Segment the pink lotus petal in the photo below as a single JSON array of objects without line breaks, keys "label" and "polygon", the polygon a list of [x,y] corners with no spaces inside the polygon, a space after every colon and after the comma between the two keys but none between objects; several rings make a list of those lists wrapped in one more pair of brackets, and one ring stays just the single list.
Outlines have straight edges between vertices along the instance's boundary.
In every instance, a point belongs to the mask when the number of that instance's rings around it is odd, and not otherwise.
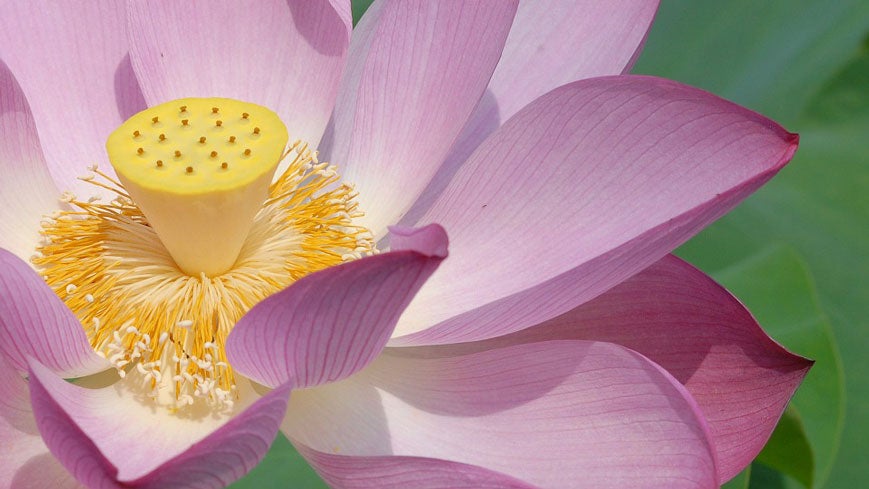
[{"label": "pink lotus petal", "polygon": [[506,43],[502,57],[490,81],[486,94],[481,100],[446,161],[411,212],[418,217],[445,187],[461,165],[484,139],[527,104],[551,90],[570,82],[591,77],[627,73],[639,53],[657,9],[658,0],[622,0],[602,2],[595,0],[566,1],[562,0],[536,0],[521,3]]},{"label": "pink lotus petal", "polygon": [[555,341],[513,346],[484,352],[453,355],[449,347],[405,348],[389,349],[367,369],[345,381],[295,392],[282,429],[293,440],[322,452],[363,456],[395,455],[438,458],[483,467],[542,487],[563,489],[574,487],[617,488],[653,487],[684,488],[716,487],[716,467],[704,420],[687,391],[665,371],[638,354],[615,344],[580,341]]},{"label": "pink lotus petal", "polygon": [[291,379],[300,389],[342,379],[365,367],[380,353],[390,336],[401,312],[413,296],[444,258],[448,240],[443,229],[433,225],[417,232],[422,238],[408,242],[411,247],[356,260],[308,275],[284,290],[260,302],[239,321],[228,338],[226,348],[228,357],[235,370],[267,386],[275,386]]},{"label": "pink lotus petal", "polygon": [[507,336],[487,341],[467,344],[468,351],[479,351],[504,347],[508,345],[556,339],[581,339],[613,342],[638,351],[660,365],[686,386],[702,410],[709,424],[718,456],[719,480],[723,482],[732,478],[753,460],[766,443],[791,397],[813,362],[792,354],[768,337],[741,303],[723,288],[694,267],[671,255],[592,301],[544,324]]},{"label": "pink lotus petal", "polygon": [[30,406],[30,401],[27,384],[22,375],[0,351],[0,447],[4,447],[0,461],[0,487],[7,488],[52,489],[69,489],[81,487],[49,452],[38,431]]},{"label": "pink lotus petal", "polygon": [[130,4],[130,37],[132,62],[149,104],[153,105],[184,97],[227,97],[261,104],[277,112],[288,128],[292,140],[298,138],[315,145],[319,142],[333,107],[349,44],[350,28],[347,2],[319,0],[273,0],[244,3],[228,0],[216,0],[203,4],[188,2],[134,2]]},{"label": "pink lotus petal", "polygon": [[67,377],[79,377],[104,370],[109,367],[108,362],[96,355],[88,342],[80,322],[34,270],[19,258],[6,250],[0,249],[0,351],[7,356],[12,365],[20,371],[27,371],[27,356],[34,357],[58,374]]},{"label": "pink lotus petal", "polygon": [[324,159],[339,165],[345,180],[357,184],[361,209],[367,213],[362,222],[377,235],[385,234],[387,225],[395,223],[410,206],[437,170],[484,91],[500,55],[516,9],[516,2],[512,0],[479,3],[457,2],[435,2],[419,0],[375,3],[366,13],[354,32],[348,66],[334,114],[334,129],[330,143],[324,146]]},{"label": "pink lotus petal", "polygon": [[[167,487],[213,488],[223,487],[240,477],[258,463],[268,450],[285,411],[290,389],[288,384],[280,386],[255,402],[229,420],[210,412],[189,412],[192,419],[171,414],[166,410],[144,404],[129,393],[123,393],[117,388],[130,388],[124,380],[104,389],[87,389],[65,382],[36,361],[30,361],[30,387],[34,413],[39,430],[51,451],[75,477],[87,486],[160,488]],[[252,392],[244,392],[245,396],[256,397]]]},{"label": "pink lotus petal", "polygon": [[700,90],[653,77],[621,76],[584,80],[561,87],[534,101],[482,144],[421,222],[439,222],[451,232],[451,257],[418,294],[397,327],[396,335],[420,334],[398,340],[396,344],[447,343],[488,338],[529,327],[591,299],[653,263],[755,191],[790,160],[799,139],[764,117]]},{"label": "pink lotus petal", "polygon": [[30,105],[51,175],[61,189],[77,191],[84,198],[101,193],[97,187],[78,181],[77,177],[87,174],[89,165],[100,163],[102,170],[111,173],[104,147],[107,136],[126,118],[144,108],[144,102],[129,61],[125,29],[125,15],[123,3],[111,0],[84,2],[4,2],[0,10],[0,55],[18,81]]},{"label": "pink lotus petal", "polygon": [[34,251],[38,240],[41,217],[57,208],[59,194],[47,170],[30,110],[18,84],[4,63],[0,59],[0,172],[3,176],[0,180],[0,246],[22,257],[29,257]]},{"label": "pink lotus petal", "polygon": [[347,456],[323,453],[297,443],[299,450],[329,485],[332,489],[522,489],[534,489],[534,487],[511,477],[479,467],[444,460],[416,457],[386,456]]}]

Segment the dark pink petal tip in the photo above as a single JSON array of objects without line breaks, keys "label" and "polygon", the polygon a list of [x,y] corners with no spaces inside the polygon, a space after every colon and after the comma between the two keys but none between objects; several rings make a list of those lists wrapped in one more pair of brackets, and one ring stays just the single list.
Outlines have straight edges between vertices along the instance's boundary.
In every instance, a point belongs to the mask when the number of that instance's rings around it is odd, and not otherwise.
[{"label": "dark pink petal tip", "polygon": [[227,355],[235,370],[265,385],[274,386],[292,380],[297,387],[310,387],[342,379],[362,369],[380,353],[391,335],[400,315],[419,289],[437,268],[446,255],[447,243],[446,235],[440,226],[434,225],[418,230],[407,230],[398,238],[401,249],[360,259],[313,273],[257,304],[237,324],[227,340]]},{"label": "dark pink petal tip", "polygon": [[420,228],[416,228],[401,226],[390,226],[389,230],[391,234],[391,246],[393,250],[403,250],[410,249],[431,257],[446,258],[448,255],[448,239],[447,234],[443,227],[438,224],[431,224]]}]

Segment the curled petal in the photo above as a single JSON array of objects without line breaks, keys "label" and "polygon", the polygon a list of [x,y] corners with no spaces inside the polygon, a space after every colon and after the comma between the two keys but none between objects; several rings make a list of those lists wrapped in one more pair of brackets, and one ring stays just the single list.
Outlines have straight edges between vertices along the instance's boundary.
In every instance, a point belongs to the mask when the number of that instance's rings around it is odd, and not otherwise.
[{"label": "curled petal", "polygon": [[[290,391],[289,384],[282,385],[246,407],[231,418],[207,414],[187,413],[188,417],[169,413],[165,408],[145,405],[124,382],[102,389],[86,389],[66,382],[35,361],[30,361],[30,390],[37,426],[52,454],[82,483],[89,487],[119,488],[124,487],[158,488],[169,487],[212,488],[223,487],[242,476],[262,459],[274,438],[285,410]],[[244,392],[246,399],[254,396],[252,392]]]},{"label": "curled petal", "polygon": [[239,321],[227,340],[227,356],[236,370],[267,386],[278,385],[290,379],[299,387],[309,387],[345,378],[363,368],[379,354],[388,340],[400,314],[416,292],[446,256],[447,238],[444,230],[435,224],[413,232],[401,230],[399,239],[407,248],[360,259],[314,273],[303,278],[286,289],[260,302]]},{"label": "curled petal", "polygon": [[719,480],[723,482],[732,478],[753,460],[766,443],[792,396],[813,363],[789,352],[765,334],[750,313],[736,298],[702,272],[674,256],[670,255],[606,293],[578,308],[538,326],[501,338],[465,345],[468,349],[477,351],[531,342],[558,339],[581,339],[613,342],[638,351],[660,365],[686,386],[702,410],[709,424],[719,462]]},{"label": "curled petal", "polygon": [[493,337],[532,326],[584,303],[657,261],[766,182],[791,159],[799,138],[762,116],[700,90],[653,77],[619,76],[589,79],[565,85],[537,99],[511,119],[478,148],[421,222],[439,222],[451,233],[451,257],[418,294],[397,327],[395,345],[463,342]]},{"label": "curled petal", "polygon": [[298,392],[291,403],[282,430],[293,440],[321,452],[352,456],[386,456],[429,457],[478,466],[545,488],[595,487],[600,488],[649,487],[691,488],[718,487],[714,456],[703,417],[684,387],[662,369],[635,352],[614,344],[582,341],[554,341],[512,346],[483,352],[451,352],[452,347],[390,348],[367,369],[343,381]]},{"label": "curled petal", "polygon": [[38,432],[31,409],[27,384],[20,371],[13,366],[0,351],[0,446],[4,447],[4,454],[0,459],[0,487],[6,488],[59,489],[69,489],[81,487],[48,451]]},{"label": "curled petal", "polygon": [[6,250],[0,249],[0,353],[5,354],[12,365],[20,371],[27,371],[27,357],[33,357],[58,374],[67,377],[80,377],[104,370],[110,367],[108,362],[96,355],[88,342],[80,322],[34,270],[19,258]]}]

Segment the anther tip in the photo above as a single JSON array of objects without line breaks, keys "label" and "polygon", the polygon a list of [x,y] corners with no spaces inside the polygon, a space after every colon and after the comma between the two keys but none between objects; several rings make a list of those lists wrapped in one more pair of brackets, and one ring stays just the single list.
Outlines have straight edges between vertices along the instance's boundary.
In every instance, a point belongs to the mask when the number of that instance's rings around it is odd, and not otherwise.
[{"label": "anther tip", "polygon": [[221,164],[221,168],[223,169],[227,169],[228,167],[228,163],[226,162],[222,162]]},{"label": "anther tip", "polygon": [[217,114],[219,112],[219,108],[217,107],[212,107],[212,113]]},{"label": "anther tip", "polygon": [[184,119],[181,121],[183,126],[187,126],[189,122],[189,120],[188,119]]},{"label": "anther tip", "polygon": [[186,112],[187,110],[187,106],[185,105],[183,105],[179,107],[180,112]]},{"label": "anther tip", "polygon": [[141,147],[140,146],[137,150],[137,154],[142,155],[144,153],[144,149]]},{"label": "anther tip", "polygon": [[164,141],[166,138],[165,134],[162,134],[162,132],[159,136],[159,140],[162,141]]},{"label": "anther tip", "polygon": [[181,155],[181,151],[179,150],[175,150],[174,153],[175,157],[180,157]]},{"label": "anther tip", "polygon": [[251,154],[251,150],[249,149],[245,149],[244,154],[245,156],[249,156]]},{"label": "anther tip", "polygon": [[154,124],[158,123],[159,121],[159,117],[156,116],[151,119]]},{"label": "anther tip", "polygon": [[137,130],[133,132],[133,137],[139,137],[141,133],[139,133],[141,132]]},{"label": "anther tip", "polygon": [[187,168],[186,166],[186,174],[187,172],[189,174],[193,172],[193,168],[192,166],[188,166]]},{"label": "anther tip", "polygon": [[161,160],[157,160],[156,162],[156,166],[158,167],[162,167],[163,165],[163,161]]},{"label": "anther tip", "polygon": [[249,117],[249,113],[245,112],[241,114],[243,119],[248,119]]},{"label": "anther tip", "polygon": [[199,142],[200,144],[204,144],[206,142],[206,138],[207,137],[203,136],[199,138]]},{"label": "anther tip", "polygon": [[212,151],[210,154],[211,157],[213,158],[217,156],[219,154],[215,151]]},{"label": "anther tip", "polygon": [[215,123],[215,124],[217,127],[221,127],[222,126],[222,122],[221,120],[217,120]]},{"label": "anther tip", "polygon": [[259,127],[255,127],[253,130],[253,134],[258,134],[260,133],[260,129]]},{"label": "anther tip", "polygon": [[230,144],[231,143],[234,143],[236,141],[236,137],[235,136],[231,136],[229,139]]}]

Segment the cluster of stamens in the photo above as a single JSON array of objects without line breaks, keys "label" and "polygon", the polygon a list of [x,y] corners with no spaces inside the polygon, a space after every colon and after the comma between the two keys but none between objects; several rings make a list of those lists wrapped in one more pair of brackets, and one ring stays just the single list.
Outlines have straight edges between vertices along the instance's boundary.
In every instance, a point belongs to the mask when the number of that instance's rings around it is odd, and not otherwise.
[{"label": "cluster of stamens", "polygon": [[[61,211],[43,221],[43,242],[32,259],[46,281],[79,318],[94,349],[113,364],[121,377],[135,376],[154,401],[175,409],[195,404],[199,399],[218,409],[231,409],[238,394],[234,374],[225,354],[225,340],[237,321],[255,304],[309,273],[377,252],[370,231],[353,223],[359,216],[353,187],[340,183],[335,166],[317,161],[317,154],[298,140],[277,158],[291,160],[281,175],[267,186],[265,199],[258,207],[240,251],[231,268],[219,274],[188,273],[181,269],[128,186],[94,166],[86,181],[117,194],[109,203],[97,198],[81,200],[67,193],[64,199],[74,210]],[[151,146],[142,145],[145,155],[152,154],[154,145],[167,144],[165,151],[185,151],[168,145],[173,136],[168,131],[151,133],[139,128],[126,134],[136,137],[152,137]],[[228,116],[213,120],[213,127],[229,130]],[[220,193],[240,191],[217,181]],[[269,137],[252,126],[249,136]],[[191,114],[181,126],[194,127],[194,118]],[[252,115],[244,111],[237,119],[250,122]],[[161,124],[167,117],[153,116],[151,124]],[[150,177],[134,182],[146,188]],[[224,116],[216,106],[209,114]],[[207,134],[201,144],[207,145],[213,135]],[[248,137],[236,133],[224,139],[237,138]],[[133,160],[134,173],[142,168]],[[179,114],[191,107],[177,107]]]}]

